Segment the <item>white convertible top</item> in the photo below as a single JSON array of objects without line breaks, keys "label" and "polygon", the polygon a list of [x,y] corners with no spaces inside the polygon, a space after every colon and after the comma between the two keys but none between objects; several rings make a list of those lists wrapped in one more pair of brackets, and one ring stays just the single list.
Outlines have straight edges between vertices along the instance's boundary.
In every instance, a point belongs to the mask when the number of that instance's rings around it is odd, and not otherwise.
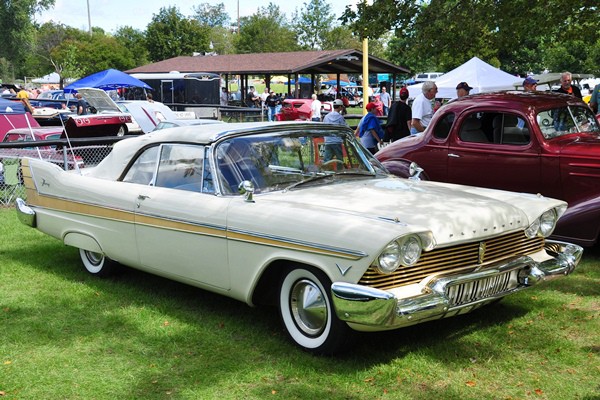
[{"label": "white convertible top", "polygon": [[288,122],[284,123],[262,122],[254,122],[250,123],[231,123],[200,125],[170,128],[156,131],[144,135],[128,138],[114,144],[113,149],[109,155],[95,167],[85,171],[85,175],[103,179],[117,180],[126,166],[138,150],[146,146],[156,143],[171,143],[175,142],[203,144],[209,144],[221,137],[254,131],[260,133],[274,129],[279,130],[291,126],[306,125],[307,127],[325,124],[312,122]]}]

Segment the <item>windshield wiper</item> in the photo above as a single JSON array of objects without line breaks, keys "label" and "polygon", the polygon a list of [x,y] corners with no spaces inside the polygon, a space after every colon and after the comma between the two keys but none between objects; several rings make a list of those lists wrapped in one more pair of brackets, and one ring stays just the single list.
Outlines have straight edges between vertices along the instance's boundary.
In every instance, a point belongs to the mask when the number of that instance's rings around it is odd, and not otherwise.
[{"label": "windshield wiper", "polygon": [[298,182],[292,184],[284,189],[285,191],[290,190],[304,184],[308,183],[312,183],[327,178],[331,178],[333,179],[337,177],[344,176],[374,177],[377,174],[367,171],[340,171],[332,173],[318,175],[314,175],[308,178]]}]

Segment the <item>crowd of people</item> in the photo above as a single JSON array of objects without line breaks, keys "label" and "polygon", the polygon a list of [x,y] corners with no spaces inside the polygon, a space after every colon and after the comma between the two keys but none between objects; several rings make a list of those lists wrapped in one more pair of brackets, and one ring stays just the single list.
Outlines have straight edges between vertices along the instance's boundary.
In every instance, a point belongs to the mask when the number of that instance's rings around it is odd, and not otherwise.
[{"label": "crowd of people", "polygon": [[35,99],[42,93],[53,89],[51,87],[35,88],[31,88],[27,89],[23,87],[21,87],[16,90],[11,87],[5,87],[0,94],[4,95],[15,96],[16,98],[23,99]]}]

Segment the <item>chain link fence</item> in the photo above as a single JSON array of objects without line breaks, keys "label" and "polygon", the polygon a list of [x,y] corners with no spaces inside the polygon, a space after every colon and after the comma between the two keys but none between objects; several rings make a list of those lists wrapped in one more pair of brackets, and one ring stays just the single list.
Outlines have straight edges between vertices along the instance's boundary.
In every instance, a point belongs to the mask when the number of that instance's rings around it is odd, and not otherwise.
[{"label": "chain link fence", "polygon": [[107,156],[112,151],[112,147],[115,142],[126,139],[128,137],[106,137],[102,138],[73,139],[69,140],[65,139],[38,141],[27,141],[0,143],[0,207],[12,206],[17,197],[25,198],[25,191],[21,169],[21,159],[25,157],[36,158],[51,162],[66,170],[79,170],[95,166]]}]

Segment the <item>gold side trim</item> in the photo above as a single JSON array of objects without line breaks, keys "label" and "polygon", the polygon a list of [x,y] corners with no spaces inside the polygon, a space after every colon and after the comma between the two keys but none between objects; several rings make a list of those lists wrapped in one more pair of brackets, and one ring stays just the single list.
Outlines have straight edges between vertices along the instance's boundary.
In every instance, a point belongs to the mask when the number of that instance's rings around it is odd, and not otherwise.
[{"label": "gold side trim", "polygon": [[35,190],[27,189],[28,203],[52,210],[93,217],[130,223],[134,223],[146,226],[207,236],[226,238],[230,240],[311,253],[337,257],[352,260],[360,260],[364,255],[332,249],[322,248],[308,244],[295,243],[284,239],[270,238],[250,234],[228,231],[217,227],[213,227],[149,215],[136,214],[132,211],[127,211],[52,197],[45,195],[41,195]]}]

